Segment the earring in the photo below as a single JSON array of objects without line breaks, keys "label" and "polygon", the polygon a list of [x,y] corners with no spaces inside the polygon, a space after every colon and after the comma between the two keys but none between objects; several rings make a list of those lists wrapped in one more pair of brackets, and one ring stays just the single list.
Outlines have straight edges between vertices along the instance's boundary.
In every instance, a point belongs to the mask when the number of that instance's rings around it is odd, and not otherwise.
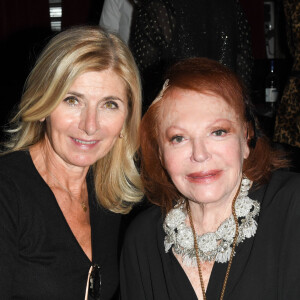
[{"label": "earring", "polygon": [[124,137],[122,133],[123,132],[120,132],[119,137],[121,139]]}]

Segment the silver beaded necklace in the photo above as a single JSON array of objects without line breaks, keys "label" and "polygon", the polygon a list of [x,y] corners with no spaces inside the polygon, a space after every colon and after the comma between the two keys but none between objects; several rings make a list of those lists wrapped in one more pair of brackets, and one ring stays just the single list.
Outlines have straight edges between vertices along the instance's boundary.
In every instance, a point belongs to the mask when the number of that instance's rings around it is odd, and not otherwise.
[{"label": "silver beaded necklace", "polygon": [[[173,247],[174,252],[182,257],[183,264],[190,266],[197,266],[196,255],[195,251],[193,233],[191,228],[187,226],[185,222],[187,217],[186,209],[184,204],[179,204],[172,209],[167,215],[163,223],[163,227],[166,234],[164,242],[165,250],[166,253]],[[224,263],[228,262],[229,260],[232,249],[232,245],[235,234],[235,222],[232,214],[224,221],[223,221],[216,231],[197,236],[197,239],[199,251],[199,257],[202,262],[213,261]],[[235,207],[236,214],[239,220],[239,233],[237,243],[237,245],[246,239],[255,235],[257,228],[257,223],[254,218],[259,214],[260,208],[260,204],[255,200],[250,199],[248,196],[248,192],[252,183],[248,178],[243,178],[242,180],[240,192],[236,200]]]}]

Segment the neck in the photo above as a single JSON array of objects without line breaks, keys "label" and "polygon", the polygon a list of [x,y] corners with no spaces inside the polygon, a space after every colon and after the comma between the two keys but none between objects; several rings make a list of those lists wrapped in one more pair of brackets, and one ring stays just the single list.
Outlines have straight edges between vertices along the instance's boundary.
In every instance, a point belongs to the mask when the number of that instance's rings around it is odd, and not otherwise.
[{"label": "neck", "polygon": [[30,153],[33,161],[37,169],[41,175],[48,184],[53,182],[53,185],[63,187],[67,190],[76,198],[81,196],[82,189],[85,185],[86,176],[89,168],[83,167],[78,167],[72,166],[63,161],[56,153],[53,149],[48,139],[45,136],[45,140],[31,147],[30,148]]},{"label": "neck", "polygon": [[228,218],[232,213],[232,203],[235,196],[239,187],[239,183],[231,194],[227,198],[217,202],[209,203],[199,203],[194,201],[188,200],[190,206],[191,214],[196,232],[200,235],[210,232],[215,232],[224,220]]}]

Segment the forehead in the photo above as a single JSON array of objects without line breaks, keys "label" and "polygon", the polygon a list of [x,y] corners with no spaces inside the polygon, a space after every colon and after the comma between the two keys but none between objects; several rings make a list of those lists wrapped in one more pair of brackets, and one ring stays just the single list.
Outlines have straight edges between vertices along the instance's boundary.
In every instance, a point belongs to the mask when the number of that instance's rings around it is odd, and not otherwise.
[{"label": "forehead", "polygon": [[83,73],[76,77],[71,85],[72,86],[77,86],[81,85],[89,87],[89,86],[94,87],[102,87],[108,85],[112,85],[117,84],[117,87],[124,87],[125,89],[125,83],[123,79],[114,71],[110,69],[106,69],[108,70],[98,71],[87,71]]},{"label": "forehead", "polygon": [[233,121],[237,121],[238,117],[235,110],[229,105],[225,99],[218,95],[210,93],[201,93],[194,91],[175,88],[168,92],[165,96],[161,104],[159,120],[162,124],[166,125],[169,123],[175,122],[181,119],[189,120],[194,122],[207,121],[212,121],[217,118],[227,118]]}]

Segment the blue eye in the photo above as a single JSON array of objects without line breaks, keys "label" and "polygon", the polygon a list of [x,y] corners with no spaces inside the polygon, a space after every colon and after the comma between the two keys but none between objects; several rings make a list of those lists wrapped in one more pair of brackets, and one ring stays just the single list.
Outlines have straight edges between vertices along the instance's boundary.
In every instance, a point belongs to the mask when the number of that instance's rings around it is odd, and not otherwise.
[{"label": "blue eye", "polygon": [[176,143],[181,143],[184,139],[184,137],[176,135],[177,136],[175,136],[171,138],[171,142]]},{"label": "blue eye", "polygon": [[114,101],[109,101],[105,103],[104,106],[105,108],[110,109],[116,109],[118,108],[118,104]]},{"label": "blue eye", "polygon": [[66,98],[65,97],[64,102],[65,102],[69,104],[70,106],[74,106],[78,104],[80,102],[75,98],[77,97],[71,96]]}]

